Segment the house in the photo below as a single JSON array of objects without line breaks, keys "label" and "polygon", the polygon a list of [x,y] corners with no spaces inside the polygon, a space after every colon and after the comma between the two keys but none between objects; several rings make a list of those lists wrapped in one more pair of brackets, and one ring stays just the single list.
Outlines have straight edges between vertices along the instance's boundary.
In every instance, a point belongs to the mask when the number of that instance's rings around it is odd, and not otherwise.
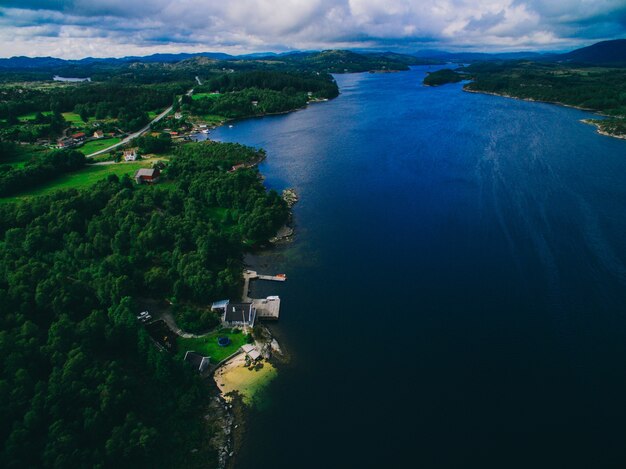
[{"label": "house", "polygon": [[136,147],[133,149],[124,150],[123,155],[125,161],[133,161],[137,160],[138,156]]},{"label": "house", "polygon": [[183,114],[181,112],[177,112],[174,114],[174,118],[178,120],[182,119],[183,118]]},{"label": "house", "polygon": [[104,132],[101,130],[96,130],[93,135],[94,138],[103,138],[104,136]]},{"label": "house", "polygon": [[210,362],[210,358],[202,355],[194,351],[187,351],[184,357],[184,361],[189,363],[193,368],[200,372],[205,371],[209,366]]},{"label": "house", "polygon": [[64,148],[68,148],[72,146],[73,145],[73,141],[69,139],[61,139],[57,141],[57,147],[61,149]]},{"label": "house", "polygon": [[254,362],[262,358],[261,354],[254,345],[248,344],[244,344],[241,348],[241,349],[246,355],[246,356],[250,358],[250,360]]},{"label": "house", "polygon": [[141,183],[152,184],[158,182],[160,175],[160,170],[157,168],[142,168],[135,172],[134,178],[137,184],[143,184]]},{"label": "house", "polygon": [[256,310],[252,303],[229,303],[224,311],[222,322],[227,326],[249,326],[253,328],[256,317]]},{"label": "house", "polygon": [[71,135],[71,138],[77,141],[82,141],[85,139],[86,135],[84,132],[81,132]]},{"label": "house", "polygon": [[257,105],[258,107],[259,101],[255,100],[254,100],[252,101],[251,102],[252,106],[256,107]]}]

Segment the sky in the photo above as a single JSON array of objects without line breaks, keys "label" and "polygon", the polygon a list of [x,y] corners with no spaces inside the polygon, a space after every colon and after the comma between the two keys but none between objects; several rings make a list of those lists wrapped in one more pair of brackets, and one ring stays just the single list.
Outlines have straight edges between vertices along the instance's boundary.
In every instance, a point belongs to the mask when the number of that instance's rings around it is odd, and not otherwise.
[{"label": "sky", "polygon": [[389,50],[411,52],[426,49],[488,51],[564,51],[609,39],[626,38],[626,0],[219,0],[0,0],[0,57],[25,56],[50,56],[71,59],[87,57],[116,57],[157,53],[198,52],[214,51],[235,54],[340,48]]}]

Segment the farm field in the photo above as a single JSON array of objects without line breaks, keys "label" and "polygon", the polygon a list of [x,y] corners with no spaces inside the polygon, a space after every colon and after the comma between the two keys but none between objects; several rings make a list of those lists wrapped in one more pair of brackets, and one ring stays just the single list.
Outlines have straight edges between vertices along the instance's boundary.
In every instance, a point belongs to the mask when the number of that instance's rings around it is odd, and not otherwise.
[{"label": "farm field", "polygon": [[138,169],[149,166],[151,162],[145,161],[140,162],[128,163],[121,163],[106,165],[93,165],[72,173],[66,174],[53,181],[43,184],[35,189],[29,190],[11,197],[0,198],[0,203],[13,202],[19,200],[26,200],[35,196],[46,195],[58,190],[74,188],[75,189],[82,189],[90,186],[110,175],[116,175],[120,177],[127,173],[131,175]]}]

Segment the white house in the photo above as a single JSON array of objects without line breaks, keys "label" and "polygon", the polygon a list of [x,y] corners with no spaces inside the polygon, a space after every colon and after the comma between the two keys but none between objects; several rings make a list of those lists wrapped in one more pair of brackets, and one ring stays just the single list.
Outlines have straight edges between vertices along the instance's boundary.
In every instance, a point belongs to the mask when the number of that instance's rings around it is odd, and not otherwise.
[{"label": "white house", "polygon": [[125,161],[134,161],[138,159],[137,149],[127,149],[129,150],[124,150],[123,156]]}]

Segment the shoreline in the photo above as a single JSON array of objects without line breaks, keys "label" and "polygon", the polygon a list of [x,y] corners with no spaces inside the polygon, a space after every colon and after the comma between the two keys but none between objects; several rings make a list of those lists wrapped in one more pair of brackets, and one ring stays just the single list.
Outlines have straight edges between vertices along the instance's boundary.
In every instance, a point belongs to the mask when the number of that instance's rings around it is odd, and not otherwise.
[{"label": "shoreline", "polygon": [[[462,91],[470,93],[482,94],[501,97],[523,101],[550,104],[575,109],[587,112],[591,112],[599,116],[610,118],[614,118],[616,116],[609,116],[597,110],[574,105],[567,104],[556,101],[548,101],[531,98],[523,98],[510,95],[503,93],[499,93],[488,91],[469,89],[463,86]],[[617,135],[602,130],[597,122],[591,122],[591,119],[582,119],[579,121],[589,125],[596,125],[596,132],[601,135],[619,139],[626,139],[626,135]]]},{"label": "shoreline", "polygon": [[214,449],[218,454],[220,469],[232,468],[236,466],[237,453],[245,441],[246,435],[247,412],[252,408],[260,404],[266,387],[280,373],[279,364],[288,362],[289,358],[283,351],[267,326],[260,324],[257,329],[259,337],[255,340],[255,344],[263,353],[263,358],[253,365],[247,361],[245,353],[241,351],[228,358],[210,373],[208,377],[215,392],[214,399],[219,405],[219,412],[223,412],[224,416],[220,418],[220,430],[213,438]]},{"label": "shoreline", "polygon": [[[211,130],[221,127],[227,124],[231,125],[234,123],[250,119],[263,118],[269,116],[277,116],[299,111],[306,109],[309,105],[327,102],[334,98],[320,98],[310,100],[303,106],[288,110],[275,112],[271,112],[235,118],[228,118],[216,124],[209,124],[201,119],[201,116],[191,116],[196,118],[193,123],[205,125]],[[189,133],[189,137],[203,133],[200,131],[193,131]]]},{"label": "shoreline", "polygon": [[601,125],[601,121],[593,119],[582,119],[579,121],[585,124],[591,125],[596,127],[596,133],[601,135],[619,139],[626,140],[626,134],[613,134],[602,129]]}]

